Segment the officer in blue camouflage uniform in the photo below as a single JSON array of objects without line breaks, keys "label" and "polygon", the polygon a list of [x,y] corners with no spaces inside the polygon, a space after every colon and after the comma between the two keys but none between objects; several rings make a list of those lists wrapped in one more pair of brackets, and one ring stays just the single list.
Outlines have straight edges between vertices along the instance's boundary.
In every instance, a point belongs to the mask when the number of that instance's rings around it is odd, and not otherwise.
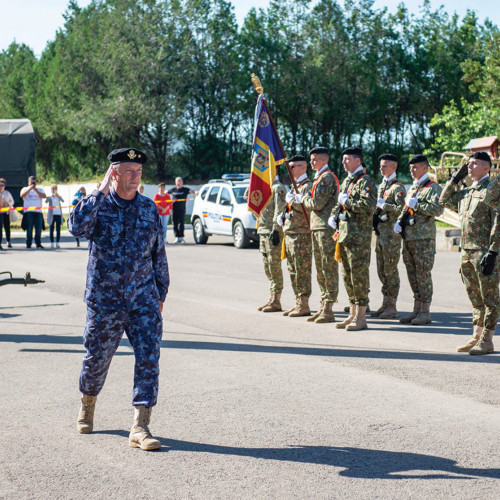
[{"label": "officer in blue camouflage uniform", "polygon": [[142,166],[147,160],[146,155],[139,150],[129,148],[116,150],[107,155],[111,164],[99,189],[81,200],[70,215],[68,222],[70,232],[76,237],[89,239],[89,256],[84,300],[87,305],[87,319],[83,339],[86,351],[80,376],[81,406],[76,426],[80,433],[90,433],[93,429],[93,417],[97,397],[103,387],[112,358],[125,331],[135,355],[134,387],[132,404],[135,410],[134,422],[129,439],[129,446],[149,450],[160,448],[160,442],[152,437],[148,427],[152,408],[157,403],[160,345],[162,334],[162,311],[169,285],[169,274],[161,224],[155,204],[149,199],[136,192],[141,180]]}]

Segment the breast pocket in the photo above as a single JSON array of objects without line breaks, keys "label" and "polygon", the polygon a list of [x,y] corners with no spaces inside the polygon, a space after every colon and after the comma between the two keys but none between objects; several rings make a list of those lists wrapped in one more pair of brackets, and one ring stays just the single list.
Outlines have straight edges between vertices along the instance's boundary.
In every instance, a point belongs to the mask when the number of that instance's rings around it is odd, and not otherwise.
[{"label": "breast pocket", "polygon": [[116,247],[118,244],[122,234],[122,229],[120,220],[117,214],[105,212],[100,212],[98,215],[98,222],[94,236],[97,242],[105,246],[109,245]]},{"label": "breast pocket", "polygon": [[468,216],[473,217],[478,216],[481,212],[487,208],[484,202],[485,197],[486,193],[486,190],[477,192],[472,195],[468,211]]},{"label": "breast pocket", "polygon": [[136,243],[141,250],[144,251],[150,247],[154,238],[153,237],[155,226],[155,218],[151,216],[141,216],[137,218],[135,228],[135,239]]}]

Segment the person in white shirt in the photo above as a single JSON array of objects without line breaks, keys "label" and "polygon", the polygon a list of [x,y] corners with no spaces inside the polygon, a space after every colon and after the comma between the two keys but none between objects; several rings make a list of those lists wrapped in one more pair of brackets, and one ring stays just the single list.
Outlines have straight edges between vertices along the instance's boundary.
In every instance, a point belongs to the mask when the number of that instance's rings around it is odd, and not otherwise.
[{"label": "person in white shirt", "polygon": [[28,186],[23,188],[20,194],[23,199],[24,209],[23,217],[26,217],[26,231],[27,229],[26,244],[27,248],[31,248],[33,236],[33,227],[35,230],[35,243],[37,248],[43,248],[41,241],[41,235],[43,227],[43,216],[41,208],[43,198],[46,198],[46,195],[42,188],[37,188],[37,183],[35,175],[28,178]]},{"label": "person in white shirt", "polygon": [[64,199],[59,195],[57,190],[58,188],[56,184],[53,184],[51,187],[52,195],[46,198],[46,202],[49,207],[47,215],[47,222],[49,226],[49,232],[51,244],[52,249],[54,246],[54,226],[56,229],[56,242],[55,244],[56,248],[60,248],[60,240],[61,226],[64,221],[63,219],[61,206],[64,201]]}]

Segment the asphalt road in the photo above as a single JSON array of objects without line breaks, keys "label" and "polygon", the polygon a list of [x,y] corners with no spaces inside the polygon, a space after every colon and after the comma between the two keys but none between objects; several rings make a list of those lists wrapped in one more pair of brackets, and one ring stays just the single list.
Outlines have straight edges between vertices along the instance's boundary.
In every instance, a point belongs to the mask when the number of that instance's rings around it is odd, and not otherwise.
[{"label": "asphalt road", "polygon": [[[82,301],[87,256],[86,245],[78,249],[70,236],[65,236],[60,250],[25,250],[21,233],[14,240],[15,249],[0,252],[0,269],[22,277],[27,270],[46,283],[27,287],[0,286],[0,401],[2,413],[0,440],[0,499],[112,499],[207,498],[498,499],[500,495],[500,354],[476,357],[454,351],[471,333],[471,309],[458,274],[459,253],[438,253],[434,272],[435,294],[432,325],[423,327],[404,326],[395,320],[369,320],[369,330],[349,333],[327,325],[308,324],[304,318],[284,318],[280,313],[264,314],[255,309],[268,299],[267,283],[257,249],[236,250],[228,239],[212,237],[207,245],[195,246],[189,233],[186,245],[167,246],[172,283],[165,307],[159,403],[153,412],[151,430],[163,445],[157,453],[128,448],[128,434],[132,421],[131,395],[134,359],[128,341],[122,341],[97,404],[94,434],[78,435],[75,426],[79,402],[78,379],[81,362],[85,307]],[[381,298],[373,254],[371,269],[371,305],[378,308]],[[412,300],[403,268],[399,310],[410,311]],[[291,306],[294,302],[287,273],[282,305]],[[341,320],[347,300],[342,284],[339,302],[333,309]],[[312,306],[319,304],[318,286],[314,283]]]}]

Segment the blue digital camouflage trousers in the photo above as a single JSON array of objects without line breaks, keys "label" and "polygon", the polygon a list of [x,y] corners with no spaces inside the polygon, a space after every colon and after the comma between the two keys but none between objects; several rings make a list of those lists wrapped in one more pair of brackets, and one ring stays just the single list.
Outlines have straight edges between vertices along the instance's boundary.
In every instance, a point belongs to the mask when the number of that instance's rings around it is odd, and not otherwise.
[{"label": "blue digital camouflage trousers", "polygon": [[113,310],[100,308],[94,305],[88,305],[86,325],[83,338],[84,346],[87,352],[83,360],[79,387],[81,393],[91,396],[98,396],[105,382],[112,358],[119,345],[124,332],[127,336],[134,351],[135,359],[134,382],[132,405],[154,406],[157,401],[159,374],[160,343],[162,336],[162,319],[158,304],[151,304],[135,310]]}]

